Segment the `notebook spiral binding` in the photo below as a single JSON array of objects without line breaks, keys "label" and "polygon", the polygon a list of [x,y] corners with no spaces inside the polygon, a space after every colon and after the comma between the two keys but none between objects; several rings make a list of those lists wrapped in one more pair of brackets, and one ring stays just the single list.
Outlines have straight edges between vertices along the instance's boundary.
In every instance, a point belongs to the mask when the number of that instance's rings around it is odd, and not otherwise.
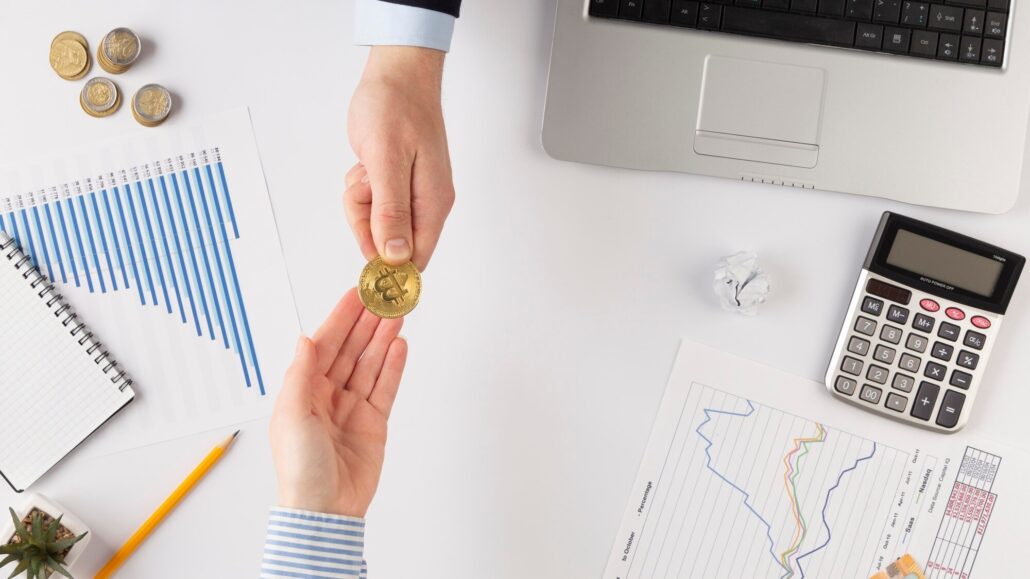
[{"label": "notebook spiral binding", "polygon": [[78,342],[85,350],[88,355],[97,355],[92,359],[121,391],[132,385],[132,381],[123,369],[112,359],[102,345],[78,318],[71,306],[65,302],[61,294],[56,291],[54,285],[35,267],[31,265],[31,257],[25,254],[18,246],[15,240],[4,233],[0,232],[0,255],[13,262],[15,269],[24,271],[21,276],[29,282],[31,287],[38,290],[38,295],[60,320],[65,327],[70,327],[69,334],[79,337]]}]

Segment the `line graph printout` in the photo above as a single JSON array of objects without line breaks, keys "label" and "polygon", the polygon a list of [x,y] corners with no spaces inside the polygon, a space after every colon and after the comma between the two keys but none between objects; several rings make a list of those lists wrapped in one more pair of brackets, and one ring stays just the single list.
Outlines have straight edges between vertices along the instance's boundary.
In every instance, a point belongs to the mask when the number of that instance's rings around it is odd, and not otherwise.
[{"label": "line graph printout", "polygon": [[[932,570],[934,577],[966,578],[976,561],[978,573],[990,578],[989,568],[1005,569],[1005,553],[995,551],[996,560],[983,562],[986,545],[994,541],[995,549],[1003,549],[1008,537],[986,532],[988,518],[996,534],[994,519],[1019,520],[1029,515],[1026,505],[999,510],[1000,457],[962,444],[955,436],[944,437],[870,416],[826,397],[820,385],[684,341],[604,575],[610,579],[691,577],[708,578],[866,578],[907,552]],[[1028,462],[1024,452],[1017,467],[1026,475]]]},{"label": "line graph printout", "polygon": [[134,379],[137,397],[133,404],[86,443],[80,454],[106,453],[260,417],[270,411],[276,381],[282,376],[299,326],[247,109],[241,109],[217,117],[202,126],[101,142],[85,150],[0,171],[0,228],[14,237]]}]

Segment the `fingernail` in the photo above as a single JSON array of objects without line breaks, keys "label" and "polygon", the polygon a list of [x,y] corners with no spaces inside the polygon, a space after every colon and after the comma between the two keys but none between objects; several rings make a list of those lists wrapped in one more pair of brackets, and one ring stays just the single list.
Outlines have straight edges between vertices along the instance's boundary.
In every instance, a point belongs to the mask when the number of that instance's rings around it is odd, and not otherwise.
[{"label": "fingernail", "polygon": [[370,179],[368,174],[366,172],[362,177],[360,181],[365,184],[369,183]]},{"label": "fingernail", "polygon": [[385,256],[389,261],[398,262],[407,261],[410,257],[410,249],[407,240],[403,239],[391,239],[386,242],[385,247]]}]

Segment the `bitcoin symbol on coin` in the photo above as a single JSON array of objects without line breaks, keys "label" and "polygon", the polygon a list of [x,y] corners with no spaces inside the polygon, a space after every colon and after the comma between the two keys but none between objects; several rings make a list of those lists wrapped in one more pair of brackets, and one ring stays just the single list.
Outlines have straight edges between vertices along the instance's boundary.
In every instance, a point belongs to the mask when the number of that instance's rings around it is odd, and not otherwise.
[{"label": "bitcoin symbol on coin", "polygon": [[374,283],[374,287],[384,301],[403,305],[404,297],[409,292],[403,287],[407,280],[407,275],[396,270],[384,269],[379,272],[379,276]]}]

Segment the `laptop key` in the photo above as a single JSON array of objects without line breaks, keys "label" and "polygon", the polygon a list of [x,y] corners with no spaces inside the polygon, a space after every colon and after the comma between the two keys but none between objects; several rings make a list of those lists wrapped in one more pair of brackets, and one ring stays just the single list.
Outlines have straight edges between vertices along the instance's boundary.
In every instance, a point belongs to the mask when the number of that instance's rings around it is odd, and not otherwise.
[{"label": "laptop key", "polygon": [[692,0],[673,0],[671,16],[671,24],[679,26],[690,27],[696,27],[700,2]]},{"label": "laptop key", "polygon": [[736,0],[734,3],[738,5],[754,7],[757,8],[762,6],[762,0]]},{"label": "laptop key", "polygon": [[813,13],[817,11],[818,0],[791,0],[791,10],[797,12],[809,12]]},{"label": "laptop key", "polygon": [[[823,15],[832,16],[844,16],[846,0],[820,0],[818,8],[818,12]],[[766,0],[765,6],[769,7],[769,0]]]},{"label": "laptop key", "polygon": [[977,37],[967,36],[962,36],[960,46],[959,59],[965,62],[978,63],[979,61],[981,46],[981,39]]},{"label": "laptop key", "polygon": [[883,25],[859,23],[857,29],[855,47],[879,51],[882,45],[883,29]]},{"label": "laptop key", "polygon": [[898,24],[901,11],[901,0],[875,0],[874,4],[873,21],[886,24]]},{"label": "laptop key", "polygon": [[643,0],[620,0],[619,18],[630,20],[640,20],[642,16]]},{"label": "laptop key", "polygon": [[958,7],[939,5],[935,4],[931,6],[928,27],[932,29],[950,32],[958,32],[962,30],[963,16],[963,9]]},{"label": "laptop key", "polygon": [[991,10],[997,10],[1005,12],[1008,12],[1009,8],[1010,0],[988,0],[988,8]]},{"label": "laptop key", "polygon": [[984,30],[985,13],[981,10],[966,10],[963,25],[962,33],[972,35],[982,35]]},{"label": "laptop key", "polygon": [[960,38],[958,35],[948,34],[941,34],[940,37],[938,48],[937,58],[947,60],[957,60],[959,48]]},{"label": "laptop key", "polygon": [[994,12],[987,12],[985,19],[984,36],[992,38],[1003,38],[1005,35],[1007,20],[1007,15]]},{"label": "laptop key", "polygon": [[929,31],[918,30],[913,32],[911,44],[911,54],[930,58],[935,58],[938,46],[938,33]]},{"label": "laptop key", "polygon": [[870,20],[873,12],[873,0],[847,0],[846,15],[847,18],[859,20]]},{"label": "laptop key", "polygon": [[790,9],[790,0],[765,0],[762,6],[766,9],[777,10],[781,10],[785,11]]},{"label": "laptop key", "polygon": [[593,16],[606,17],[617,17],[619,6],[619,0],[590,0],[589,10],[589,14]]},{"label": "laptop key", "polygon": [[666,24],[670,22],[671,0],[646,0],[643,10],[643,20],[647,22]]},{"label": "laptop key", "polygon": [[904,1],[902,8],[901,24],[913,27],[926,27],[928,19],[929,8],[929,4],[921,2]]},{"label": "laptop key", "polygon": [[725,8],[723,16],[723,30],[741,33],[842,46],[853,46],[856,26],[854,22],[850,22],[800,14],[759,11],[734,6]]},{"label": "laptop key", "polygon": [[702,3],[700,6],[698,20],[698,28],[716,30],[719,28],[723,8],[719,5],[708,3]]},{"label": "laptop key", "polygon": [[904,54],[908,53],[911,35],[911,31],[907,29],[887,27],[884,34],[885,38],[883,48],[885,52]]},{"label": "laptop key", "polygon": [[975,8],[981,8],[986,7],[988,0],[943,0],[945,3],[953,5]]},{"label": "laptop key", "polygon": [[982,56],[981,63],[991,66],[1001,66],[1004,47],[1004,41],[995,39],[984,39],[982,46]]}]

